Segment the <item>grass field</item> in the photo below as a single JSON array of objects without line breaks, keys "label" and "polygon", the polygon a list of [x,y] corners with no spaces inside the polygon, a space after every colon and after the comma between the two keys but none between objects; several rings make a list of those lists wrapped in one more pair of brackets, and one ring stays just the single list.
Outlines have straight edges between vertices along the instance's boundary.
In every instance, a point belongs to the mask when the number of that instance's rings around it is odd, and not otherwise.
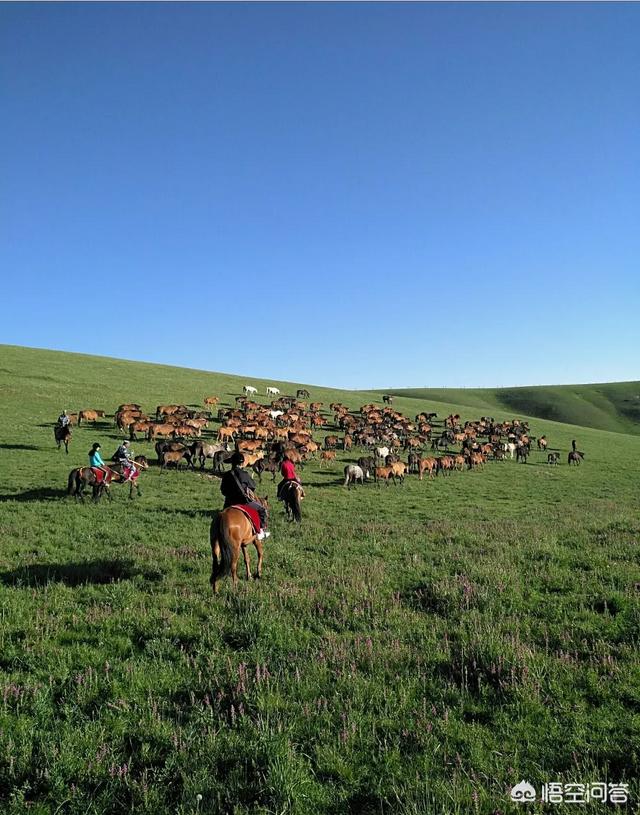
[{"label": "grass field", "polygon": [[[217,394],[229,405],[248,379],[123,361],[2,346],[0,350],[0,614],[0,811],[4,813],[309,813],[401,813],[604,812],[603,805],[515,805],[508,792],[517,782],[628,782],[632,802],[619,811],[638,812],[640,740],[640,514],[638,510],[639,436],[531,419],[532,431],[563,451],[562,466],[551,469],[535,451],[527,465],[504,461],[430,482],[410,477],[402,488],[372,485],[347,492],[339,484],[345,454],[331,471],[310,462],[301,474],[307,488],[300,529],[285,522],[270,479],[262,482],[273,508],[263,580],[210,595],[208,529],[212,511],[222,505],[217,480],[208,473],[148,471],[142,478],[143,497],[132,502],[114,486],[114,502],[78,505],[63,496],[68,471],[87,462],[87,450],[96,439],[108,456],[120,441],[110,417],[96,427],[75,429],[68,457],[54,448],[52,426],[61,409],[104,408],[109,414],[122,401],[139,401],[149,410],[166,401],[201,405],[204,395]],[[418,395],[398,397],[393,406],[412,416],[425,409],[475,419],[485,410]],[[341,400],[354,408],[381,395],[309,387],[314,400]],[[565,465],[572,437],[587,457],[580,468]],[[296,385],[260,381],[260,393],[270,383],[290,394]],[[140,441],[134,451],[151,455],[152,445]],[[496,419],[515,415],[493,403]]]}]

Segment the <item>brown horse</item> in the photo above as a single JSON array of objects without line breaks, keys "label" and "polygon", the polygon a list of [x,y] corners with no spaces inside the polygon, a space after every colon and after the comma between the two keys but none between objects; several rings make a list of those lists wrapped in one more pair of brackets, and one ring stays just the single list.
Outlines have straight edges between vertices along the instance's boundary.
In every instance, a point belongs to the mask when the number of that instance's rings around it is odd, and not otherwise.
[{"label": "brown horse", "polygon": [[[218,581],[224,575],[231,573],[233,588],[237,588],[237,570],[240,548],[242,550],[246,571],[246,579],[251,580],[250,562],[247,547],[250,543],[254,544],[258,557],[257,569],[255,577],[260,578],[262,573],[263,551],[262,542],[258,540],[249,519],[242,511],[233,507],[228,507],[220,512],[213,521],[210,528],[210,540],[212,551],[212,572],[210,580],[214,593],[218,592]],[[268,510],[267,498],[260,499],[256,495],[255,499]]]},{"label": "brown horse", "polygon": [[[149,468],[149,463],[145,455],[139,455],[132,461],[135,468],[135,474],[130,472],[127,478],[124,471],[128,469],[122,461],[111,466],[111,471],[118,476],[117,483],[130,483],[129,498],[133,499],[135,490],[136,496],[143,496],[137,481],[141,472]],[[106,490],[110,498],[107,485]]]},{"label": "brown horse", "polygon": [[54,428],[54,437],[57,445],[57,449],[60,449],[62,443],[64,444],[66,453],[68,454],[68,448],[72,435],[71,429],[68,425],[64,427],[57,425]]}]

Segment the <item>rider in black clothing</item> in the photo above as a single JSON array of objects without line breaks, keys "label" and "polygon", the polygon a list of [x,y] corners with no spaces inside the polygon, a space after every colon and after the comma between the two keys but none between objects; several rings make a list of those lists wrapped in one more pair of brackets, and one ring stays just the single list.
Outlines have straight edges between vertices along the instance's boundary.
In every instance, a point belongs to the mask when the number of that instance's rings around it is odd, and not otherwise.
[{"label": "rider in black clothing", "polygon": [[259,502],[249,499],[247,491],[255,492],[256,486],[250,476],[240,467],[244,462],[244,456],[237,451],[223,462],[232,464],[232,469],[224,474],[221,480],[220,489],[225,499],[224,508],[237,504],[245,504],[251,507],[259,514],[261,525],[261,531],[258,537],[262,539],[270,536],[270,532],[266,531],[267,516],[265,508]]}]

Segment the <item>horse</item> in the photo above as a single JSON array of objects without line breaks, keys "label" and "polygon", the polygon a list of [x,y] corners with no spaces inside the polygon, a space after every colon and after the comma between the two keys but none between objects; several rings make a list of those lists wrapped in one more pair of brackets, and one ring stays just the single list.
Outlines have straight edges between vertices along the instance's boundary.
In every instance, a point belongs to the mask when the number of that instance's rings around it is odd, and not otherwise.
[{"label": "horse", "polygon": [[[121,482],[130,484],[129,498],[133,500],[134,490],[138,496],[142,496],[142,494],[137,480],[141,471],[149,469],[149,464],[145,455],[136,456],[133,462],[135,469],[134,471],[129,471],[125,478],[125,470],[129,470],[128,466],[123,462],[119,462],[111,466],[111,470],[119,476]],[[109,497],[108,484],[105,488]]]},{"label": "horse", "polygon": [[548,443],[546,437],[543,435],[537,439],[537,444],[538,450],[546,451]]},{"label": "horse", "polygon": [[68,483],[67,494],[73,496],[78,500],[84,501],[84,490],[87,486],[91,486],[93,502],[97,502],[105,491],[108,497],[111,501],[111,496],[109,490],[109,483],[113,476],[109,468],[100,481],[92,467],[87,466],[73,469],[70,473],[68,479]]},{"label": "horse", "polygon": [[383,403],[390,404],[394,403],[393,402],[393,397],[390,395],[385,394],[384,396],[383,394]]},{"label": "horse", "polygon": [[199,458],[201,470],[205,469],[206,458],[210,458],[212,461],[212,469],[215,469],[215,454],[218,452],[223,452],[228,453],[230,450],[230,445],[213,444],[201,442],[194,442],[191,447],[191,451],[194,461]]},{"label": "horse", "polygon": [[298,389],[296,393],[296,398],[310,398],[310,394],[308,390],[306,389]]},{"label": "horse", "polygon": [[100,418],[104,417],[104,411],[100,410],[81,410],[78,415],[78,427],[81,423],[83,421],[95,423]]},{"label": "horse", "polygon": [[244,395],[253,395],[257,393],[257,388],[256,388],[252,386],[246,385],[243,387],[243,391]]},{"label": "horse", "polygon": [[547,456],[547,460],[548,464],[556,466],[557,464],[558,466],[560,456],[559,452],[550,452]]},{"label": "horse", "polygon": [[266,388],[266,394],[267,396],[271,395],[275,396],[280,394],[280,390],[278,388],[270,386]]},{"label": "horse", "polygon": [[71,429],[68,425],[64,427],[57,425],[54,428],[54,436],[57,446],[58,451],[63,443],[64,444],[66,453],[68,454],[68,448],[72,435]]},{"label": "horse", "polygon": [[527,464],[527,458],[529,454],[529,450],[528,445],[521,444],[517,446],[516,451],[516,462],[522,460],[523,463]]},{"label": "horse", "polygon": [[[254,544],[258,557],[257,569],[255,577],[260,578],[262,574],[263,550],[262,541],[258,540],[251,522],[242,510],[231,507],[222,510],[212,522],[210,529],[210,541],[212,552],[212,572],[210,580],[214,594],[218,593],[219,588],[218,583],[221,577],[230,573],[234,590],[238,584],[237,568],[241,548],[246,570],[246,579],[251,580],[250,562],[247,547],[250,543]],[[255,499],[268,510],[268,502],[266,497],[260,500],[256,495]]]},{"label": "horse", "polygon": [[580,465],[581,461],[584,460],[584,453],[576,450],[569,452],[568,457],[568,464],[571,465],[572,463],[576,465]]},{"label": "horse", "polygon": [[369,472],[364,470],[360,465],[347,465],[344,469],[345,480],[343,486],[357,485],[358,481],[361,485],[364,485],[365,471],[367,479],[369,476]]},{"label": "horse", "polygon": [[284,503],[287,518],[301,524],[301,501],[304,494],[301,485],[294,481],[288,481],[282,488],[281,496]]}]

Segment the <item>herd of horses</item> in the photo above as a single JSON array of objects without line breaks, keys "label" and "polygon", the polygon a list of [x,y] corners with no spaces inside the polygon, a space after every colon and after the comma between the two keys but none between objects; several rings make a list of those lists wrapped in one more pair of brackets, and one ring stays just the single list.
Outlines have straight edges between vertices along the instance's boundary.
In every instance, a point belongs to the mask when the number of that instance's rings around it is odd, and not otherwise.
[{"label": "herd of horses", "polygon": [[[358,448],[364,455],[344,465],[342,484],[348,488],[369,482],[402,484],[408,475],[433,478],[455,470],[482,470],[488,460],[514,459],[526,464],[535,441],[551,466],[559,463],[560,452],[549,451],[546,436],[532,437],[528,423],[517,419],[499,422],[488,416],[463,422],[458,414],[451,414],[439,422],[437,414],[424,412],[411,419],[393,408],[393,398],[385,393],[382,406],[371,403],[354,410],[339,402],[330,403],[327,410],[322,402],[311,402],[308,390],[299,388],[295,397],[281,395],[279,389],[269,385],[265,395],[272,398],[268,405],[256,401],[257,388],[247,385],[232,405],[222,406],[218,396],[206,396],[203,410],[182,404],[158,405],[153,415],[146,414],[138,403],[121,404],[114,412],[115,427],[134,441],[141,432],[148,441],[154,441],[159,470],[204,468],[210,459],[213,472],[221,475],[232,450],[243,452],[246,464],[261,482],[263,473],[271,473],[275,481],[284,454],[301,469],[311,460],[318,460],[320,468],[335,463],[338,451],[353,454]],[[251,578],[247,546],[254,542],[258,556],[256,578],[262,574],[263,551],[248,518],[240,511],[230,507],[217,514],[209,529],[213,560],[211,583],[216,593],[220,578],[229,572],[236,585],[239,554],[242,550],[247,576]],[[110,494],[110,484],[126,481],[122,465],[112,464],[105,479],[99,481],[91,467],[74,468],[68,477],[68,493],[83,501],[85,490],[90,487],[95,501]],[[302,491],[292,482],[283,494],[286,517],[300,523]],[[84,410],[70,416],[72,425],[97,421],[106,417],[103,410]],[[73,431],[71,426],[53,428],[58,449],[64,444],[67,454]],[[568,464],[580,464],[585,456],[574,448],[568,457]],[[135,458],[141,472],[150,466],[145,455]],[[130,497],[139,492],[136,479],[130,480]]]}]

